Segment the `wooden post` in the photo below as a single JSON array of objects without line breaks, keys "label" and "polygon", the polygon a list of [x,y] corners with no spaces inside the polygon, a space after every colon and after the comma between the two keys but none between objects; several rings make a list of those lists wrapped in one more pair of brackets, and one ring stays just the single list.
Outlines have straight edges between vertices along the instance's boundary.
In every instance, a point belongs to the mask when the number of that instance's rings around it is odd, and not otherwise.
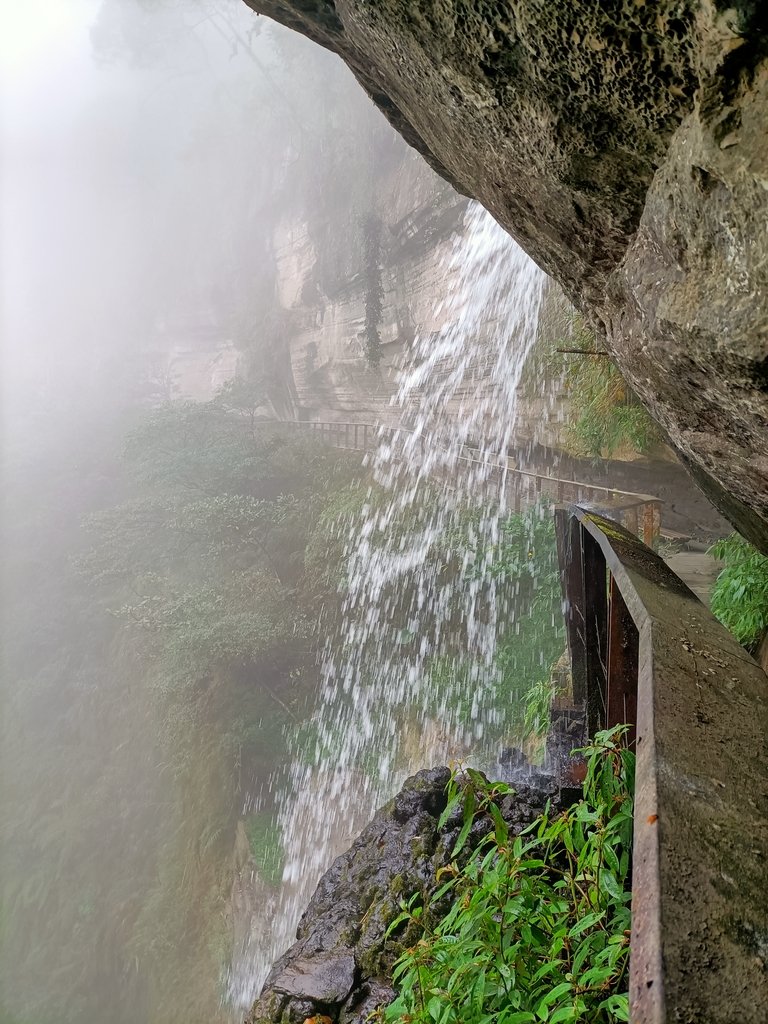
[{"label": "wooden post", "polygon": [[608,621],[608,652],[606,728],[625,723],[632,725],[627,739],[633,745],[636,739],[639,639],[638,631],[614,577],[610,573]]},{"label": "wooden post", "polygon": [[586,690],[588,735],[592,736],[605,726],[607,705],[608,643],[608,603],[606,559],[597,541],[586,531],[582,530],[581,545],[583,565],[583,594],[584,642],[586,661]]},{"label": "wooden post", "polygon": [[582,531],[578,520],[562,507],[556,507],[555,512],[555,527],[568,650],[570,655],[574,704],[582,704],[586,699],[587,686],[586,671],[586,653],[584,621],[584,594],[583,561],[581,545]]},{"label": "wooden post", "polygon": [[653,503],[646,502],[643,507],[643,541],[649,547],[653,547],[655,538],[654,521],[654,510]]}]

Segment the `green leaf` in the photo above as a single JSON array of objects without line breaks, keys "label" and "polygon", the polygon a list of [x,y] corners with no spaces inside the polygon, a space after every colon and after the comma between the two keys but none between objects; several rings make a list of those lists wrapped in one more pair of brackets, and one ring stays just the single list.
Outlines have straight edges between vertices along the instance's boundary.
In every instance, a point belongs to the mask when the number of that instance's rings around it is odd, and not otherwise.
[{"label": "green leaf", "polygon": [[605,891],[615,900],[622,901],[624,897],[624,891],[617,881],[616,877],[612,871],[605,870],[600,873],[600,887]]},{"label": "green leaf", "polygon": [[495,803],[491,802],[489,805],[489,811],[494,822],[496,842],[498,846],[502,846],[506,843],[508,836],[508,827],[501,814],[501,811]]},{"label": "green leaf", "polygon": [[571,1006],[557,1008],[551,1015],[547,1017],[547,1024],[563,1024],[563,1022],[577,1021],[580,1013]]},{"label": "green leaf", "polygon": [[562,996],[571,992],[573,987],[571,982],[563,982],[550,991],[543,999],[540,1004],[543,1006],[548,1006],[562,997]]},{"label": "green leaf", "polygon": [[466,842],[473,823],[473,816],[475,808],[475,796],[473,790],[468,790],[465,796],[464,809],[464,818],[463,825],[451,855],[455,858],[461,852]]},{"label": "green leaf", "polygon": [[387,938],[405,921],[410,919],[410,912],[404,911],[397,916],[389,925],[385,933],[385,937]]},{"label": "green leaf", "polygon": [[599,1004],[598,1010],[605,1010],[610,1013],[615,1021],[622,1022],[629,1022],[630,1018],[629,1013],[629,1002],[627,994],[613,994]]},{"label": "green leaf", "polygon": [[436,1021],[440,1018],[443,1010],[443,1003],[441,999],[435,996],[428,1001],[427,1010],[431,1018]]},{"label": "green leaf", "polygon": [[583,916],[579,920],[568,932],[569,937],[572,938],[579,935],[593,926],[605,917],[605,911],[595,912]]},{"label": "green leaf", "polygon": [[620,866],[618,858],[615,851],[609,842],[602,846],[602,852],[607,865],[615,877],[620,875]]}]

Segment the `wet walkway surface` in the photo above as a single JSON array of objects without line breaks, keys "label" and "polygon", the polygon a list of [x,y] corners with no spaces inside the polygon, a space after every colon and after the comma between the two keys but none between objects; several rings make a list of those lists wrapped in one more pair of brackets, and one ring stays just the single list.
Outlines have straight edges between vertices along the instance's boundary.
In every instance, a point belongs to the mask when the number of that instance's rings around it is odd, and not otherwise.
[{"label": "wet walkway surface", "polygon": [[668,566],[673,570],[707,607],[709,607],[712,587],[722,567],[722,563],[717,561],[705,553],[692,551],[680,551],[663,558]]},{"label": "wet walkway surface", "polygon": [[543,450],[531,454],[531,463],[550,465],[557,476],[622,490],[652,495],[664,502],[662,513],[663,528],[704,543],[710,543],[733,532],[732,526],[719,514],[680,463],[642,460],[631,462],[612,460],[589,461]]}]

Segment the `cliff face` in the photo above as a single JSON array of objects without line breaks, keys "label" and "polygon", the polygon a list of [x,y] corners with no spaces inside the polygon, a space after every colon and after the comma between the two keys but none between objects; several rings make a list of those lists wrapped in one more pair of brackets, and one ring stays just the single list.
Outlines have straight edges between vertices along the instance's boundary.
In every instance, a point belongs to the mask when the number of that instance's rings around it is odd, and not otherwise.
[{"label": "cliff face", "polygon": [[301,418],[368,420],[392,417],[388,404],[394,390],[394,372],[399,358],[417,331],[440,328],[434,317],[435,296],[442,290],[441,265],[449,251],[451,235],[460,230],[467,202],[437,178],[420,161],[407,154],[376,179],[376,216],[379,224],[382,307],[379,331],[381,338],[381,361],[376,368],[366,358],[365,330],[367,282],[364,272],[361,216],[353,211],[327,210],[328,232],[323,221],[313,224],[305,211],[295,211],[281,220],[273,235],[273,247],[276,269],[276,298],[285,318],[297,415]]},{"label": "cliff face", "polygon": [[271,16],[340,54],[392,123],[444,178],[483,203],[539,264],[562,284],[570,297],[600,323],[625,375],[659,420],[699,480],[733,523],[764,551],[768,549],[768,249],[764,227],[768,217],[768,25],[762,5],[743,0],[727,6],[717,0],[666,0],[656,3],[554,5],[533,0],[466,5],[449,0],[385,0],[372,4],[357,0],[246,0],[253,9]]},{"label": "cliff face", "polygon": [[[439,178],[412,152],[397,148],[396,159],[376,173],[375,218],[380,291],[379,350],[374,361],[367,352],[366,313],[372,283],[365,264],[364,218],[354,209],[309,210],[296,206],[280,218],[271,235],[275,272],[275,302],[283,325],[284,373],[290,383],[292,414],[298,419],[398,423],[402,412],[392,405],[398,367],[407,356],[416,336],[439,335],[456,315],[450,298],[461,290],[452,258],[466,231],[467,200]],[[564,412],[563,403],[537,386],[535,394],[521,394],[518,439],[556,446]],[[488,367],[477,366],[477,377],[488,378]],[[459,416],[460,391],[452,402]]]}]

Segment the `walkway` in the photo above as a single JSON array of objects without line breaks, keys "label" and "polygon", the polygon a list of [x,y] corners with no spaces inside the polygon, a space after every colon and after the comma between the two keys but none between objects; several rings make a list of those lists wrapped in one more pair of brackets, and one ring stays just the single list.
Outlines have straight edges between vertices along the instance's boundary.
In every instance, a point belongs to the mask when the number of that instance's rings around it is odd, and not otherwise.
[{"label": "walkway", "polygon": [[[512,457],[465,446],[456,461],[457,470],[471,472],[473,467],[482,468],[496,487],[503,489],[509,505],[516,512],[544,497],[559,503],[576,503],[593,508],[620,522],[649,545],[654,545],[660,534],[663,502],[653,494],[640,493],[520,468]],[[326,421],[283,421],[287,425],[311,432],[325,443],[340,449],[372,453],[388,436],[392,441],[415,433],[407,429],[365,423]],[[416,438],[423,451],[448,450],[442,439],[422,435]]]},{"label": "walkway", "polygon": [[705,606],[709,608],[712,588],[717,577],[722,568],[722,564],[706,553],[693,551],[681,551],[665,557],[664,560],[670,568],[696,595]]}]

